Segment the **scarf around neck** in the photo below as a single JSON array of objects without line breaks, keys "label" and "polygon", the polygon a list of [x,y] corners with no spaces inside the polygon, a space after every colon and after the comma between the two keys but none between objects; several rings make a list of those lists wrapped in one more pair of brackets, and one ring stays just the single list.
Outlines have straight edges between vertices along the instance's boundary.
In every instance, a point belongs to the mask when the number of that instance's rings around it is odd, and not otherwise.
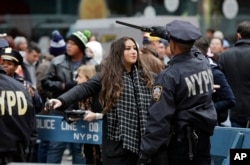
[{"label": "scarf around neck", "polygon": [[141,79],[139,75],[139,71],[137,70],[136,66],[134,66],[131,73],[124,72],[123,77],[123,82],[122,91],[120,96],[115,105],[107,114],[108,129],[107,132],[107,138],[111,140],[118,141],[123,141],[123,148],[135,153],[139,153],[140,138],[145,132],[147,116],[148,109],[152,95],[151,94],[151,89],[146,87],[146,82]]}]

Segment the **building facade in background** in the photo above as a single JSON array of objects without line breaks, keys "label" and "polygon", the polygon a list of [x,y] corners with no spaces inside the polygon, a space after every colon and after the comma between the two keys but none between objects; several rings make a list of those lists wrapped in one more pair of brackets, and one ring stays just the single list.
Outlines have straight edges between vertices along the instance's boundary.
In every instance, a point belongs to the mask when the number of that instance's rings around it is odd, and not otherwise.
[{"label": "building facade in background", "polygon": [[243,20],[248,20],[250,13],[250,0],[184,0],[115,0],[8,0],[0,5],[0,33],[7,33],[13,36],[24,35],[30,39],[37,40],[44,35],[50,35],[51,31],[58,28],[65,37],[74,24],[79,19],[86,19],[124,17],[136,17],[145,16],[149,17],[158,16],[181,16],[185,17],[190,16],[197,16],[199,20],[201,30],[204,33],[207,28],[212,28],[223,31],[226,37],[233,38],[236,29],[236,25]]}]

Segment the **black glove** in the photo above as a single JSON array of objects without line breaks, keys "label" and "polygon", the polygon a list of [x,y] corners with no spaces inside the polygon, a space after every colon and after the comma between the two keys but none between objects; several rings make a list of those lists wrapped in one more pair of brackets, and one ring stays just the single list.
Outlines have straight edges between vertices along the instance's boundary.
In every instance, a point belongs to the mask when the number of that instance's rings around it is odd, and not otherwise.
[{"label": "black glove", "polygon": [[149,157],[148,157],[144,155],[140,154],[140,156],[138,160],[136,165],[147,165],[149,160]]},{"label": "black glove", "polygon": [[164,26],[154,26],[150,29],[152,29],[152,33],[151,31],[150,36],[155,36],[168,40],[168,37],[166,29]]},{"label": "black glove", "polygon": [[65,90],[69,90],[70,89],[76,85],[77,85],[76,81],[73,81],[65,83]]}]

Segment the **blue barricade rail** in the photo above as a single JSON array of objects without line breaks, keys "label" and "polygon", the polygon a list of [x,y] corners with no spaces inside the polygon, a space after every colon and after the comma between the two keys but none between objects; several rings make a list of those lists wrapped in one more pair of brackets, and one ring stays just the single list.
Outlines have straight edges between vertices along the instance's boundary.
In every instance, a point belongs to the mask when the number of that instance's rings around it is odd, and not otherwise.
[{"label": "blue barricade rail", "polygon": [[211,143],[211,151],[212,161],[212,165],[229,165],[230,153],[230,149],[242,149],[246,148],[250,149],[250,130],[249,128],[245,128],[225,127],[217,127],[219,126],[215,127],[215,128],[213,136],[212,135],[210,139]]},{"label": "blue barricade rail", "polygon": [[[102,120],[97,120],[92,122],[88,122],[81,120],[69,124],[65,121],[63,121],[63,116],[36,115],[36,118],[38,134],[39,139],[44,140],[79,143],[96,144],[102,144]],[[248,128],[221,127],[216,127],[213,135],[210,139],[211,143],[211,147],[212,165],[229,165],[229,153],[230,149],[241,148],[250,148],[250,129]]]},{"label": "blue barricade rail", "polygon": [[69,124],[65,121],[63,121],[63,117],[61,116],[36,115],[36,119],[38,134],[38,138],[42,140],[58,141],[65,142],[83,143],[92,144],[102,144],[102,120],[96,120],[92,122],[87,122],[83,120],[79,120],[70,124]]}]

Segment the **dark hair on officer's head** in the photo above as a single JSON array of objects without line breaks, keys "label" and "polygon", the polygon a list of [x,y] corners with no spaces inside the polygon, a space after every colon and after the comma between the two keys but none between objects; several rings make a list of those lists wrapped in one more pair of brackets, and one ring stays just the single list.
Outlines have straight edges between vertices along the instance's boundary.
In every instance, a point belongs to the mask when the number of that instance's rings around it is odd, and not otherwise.
[{"label": "dark hair on officer's head", "polygon": [[250,39],[250,21],[244,21],[242,22],[238,25],[237,32],[238,33],[240,34],[242,39]]}]

